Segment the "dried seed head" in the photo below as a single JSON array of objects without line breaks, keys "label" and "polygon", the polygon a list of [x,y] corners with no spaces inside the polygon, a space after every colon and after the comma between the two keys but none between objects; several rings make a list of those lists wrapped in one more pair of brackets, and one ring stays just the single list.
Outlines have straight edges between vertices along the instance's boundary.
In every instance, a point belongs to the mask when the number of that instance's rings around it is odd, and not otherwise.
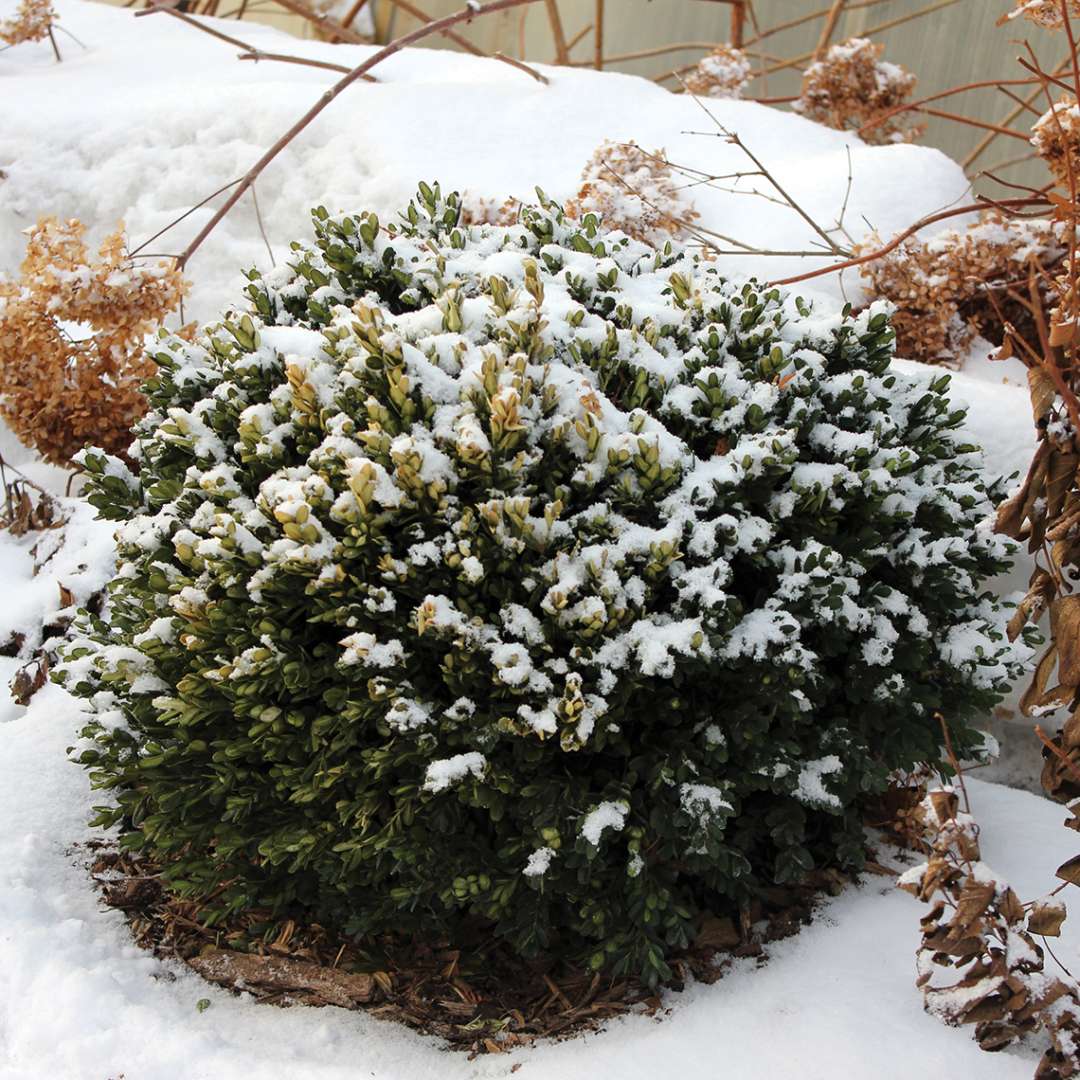
[{"label": "dried seed head", "polygon": [[40,41],[47,37],[51,27],[57,17],[50,0],[23,0],[12,19],[0,22],[0,40],[10,46],[17,45],[25,42]]},{"label": "dried seed head", "polygon": [[520,212],[521,202],[515,199],[507,199],[500,202],[500,199],[476,195],[466,192],[462,199],[461,224],[466,225],[478,225],[482,224],[508,226],[517,224]]},{"label": "dried seed head", "polygon": [[0,412],[19,438],[54,463],[65,464],[88,442],[115,452],[124,452],[131,440],[130,429],[147,409],[139,388],[155,369],[143,352],[145,336],[157,328],[164,317],[176,309],[188,285],[168,263],[136,268],[125,252],[122,227],[103,241],[96,262],[90,259],[83,239],[85,227],[80,221],[43,218],[31,231],[19,281],[0,282],[0,380],[4,388]]},{"label": "dried seed head", "polygon": [[[800,98],[792,107],[809,119],[840,130],[858,130],[909,100],[917,81],[915,76],[898,65],[880,60],[884,47],[863,38],[854,38],[830,48],[822,59],[805,70]],[[923,126],[906,123],[906,116],[901,114],[873,127],[865,136],[868,142],[885,143],[912,141],[922,132]]]},{"label": "dried seed head", "polygon": [[1059,182],[1068,185],[1071,171],[1075,183],[1080,184],[1080,108],[1072,95],[1065,95],[1033,125],[1031,142]]},{"label": "dried seed head", "polygon": [[596,151],[582,173],[582,185],[577,195],[566,204],[566,215],[579,219],[590,213],[600,215],[607,229],[617,229],[637,239],[661,246],[669,239],[684,232],[686,223],[698,218],[697,213],[676,185],[664,149],[649,153],[633,142],[625,143],[605,141]]},{"label": "dried seed head", "polygon": [[744,88],[752,78],[752,65],[745,53],[729,45],[720,45],[711,53],[703,58],[685,80],[687,92],[700,96],[727,98],[740,98]]},{"label": "dried seed head", "polygon": [[[1067,248],[1060,236],[1064,227],[1043,219],[1010,219],[995,211],[984,212],[978,224],[965,229],[945,231],[926,240],[910,239],[888,255],[863,265],[861,273],[870,283],[873,295],[891,300],[898,307],[893,319],[899,355],[931,363],[957,365],[977,335],[1001,339],[1002,316],[1026,334],[1032,315],[1006,296],[1006,285],[1020,283],[1026,294],[1030,264],[1036,264],[1045,299],[1049,299],[1050,277],[1041,271],[1056,269]],[[880,238],[872,236],[857,249],[865,253],[881,246]]]},{"label": "dried seed head", "polygon": [[[1017,7],[1005,16],[1003,22],[1011,21],[1021,16],[1041,26],[1052,29],[1062,28],[1064,24],[1062,0],[1019,0]],[[1080,17],[1080,0],[1067,0],[1068,10],[1071,17]]]}]

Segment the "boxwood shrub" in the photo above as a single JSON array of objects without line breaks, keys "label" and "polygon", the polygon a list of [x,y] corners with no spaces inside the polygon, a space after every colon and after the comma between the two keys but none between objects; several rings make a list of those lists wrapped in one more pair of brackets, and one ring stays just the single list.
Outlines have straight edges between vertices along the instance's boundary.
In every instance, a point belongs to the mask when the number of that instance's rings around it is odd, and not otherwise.
[{"label": "boxwood shrub", "polygon": [[651,248],[542,200],[511,227],[461,226],[458,199],[424,185],[399,222],[314,212],[315,245],[294,245],[286,267],[249,275],[246,303],[190,342],[162,336],[133,453],[139,473],[97,451],[84,454],[94,505],[118,523],[119,567],[104,615],[83,618],[60,674],[91,712],[76,755],[108,798],[95,819],[162,862],[171,889],[209,900],[209,919],[255,906],[312,917],[352,934],[453,935],[478,921],[523,954],[545,951],[655,980],[668,974],[665,958],[691,940],[702,912],[735,910],[772,885],[799,882],[816,866],[858,867],[864,851],[858,800],[881,789],[891,770],[941,761],[940,711],[959,753],[976,753],[981,738],[968,722],[991,708],[1027,656],[1002,633],[1007,611],[983,586],[1008,553],[983,522],[999,494],[959,432],[964,413],[946,397],[947,376],[917,379],[890,369],[894,342],[886,308],[818,314],[799,298],[726,277],[697,252]]}]

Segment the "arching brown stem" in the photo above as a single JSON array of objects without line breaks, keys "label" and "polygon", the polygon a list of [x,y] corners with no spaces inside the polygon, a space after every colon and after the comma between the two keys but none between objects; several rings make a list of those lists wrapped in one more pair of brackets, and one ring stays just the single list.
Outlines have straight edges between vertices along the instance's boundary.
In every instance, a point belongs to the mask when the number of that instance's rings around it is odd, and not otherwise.
[{"label": "arching brown stem", "polygon": [[[988,204],[984,201],[938,212],[921,219],[880,248],[866,254],[795,276],[770,282],[769,286],[787,286],[869,263],[888,254],[909,238],[930,224],[986,209]],[[1031,197],[995,201],[994,205],[1002,208],[1017,209],[1027,206],[1051,206],[1050,199],[1042,197]]]},{"label": "arching brown stem", "polygon": [[534,3],[539,0],[492,0],[488,3],[471,7],[424,25],[394,40],[356,67],[326,91],[311,108],[262,155],[236,186],[225,201],[177,259],[177,268],[182,269],[210,234],[255,182],[268,165],[326,108],[342,93],[381,62],[415,42],[464,22],[495,12]]}]

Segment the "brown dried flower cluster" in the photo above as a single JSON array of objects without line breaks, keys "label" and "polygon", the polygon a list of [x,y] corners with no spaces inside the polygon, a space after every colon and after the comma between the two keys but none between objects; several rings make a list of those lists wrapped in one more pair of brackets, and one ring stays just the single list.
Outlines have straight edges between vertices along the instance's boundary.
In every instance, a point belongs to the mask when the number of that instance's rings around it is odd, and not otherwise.
[{"label": "brown dried flower cluster", "polygon": [[[875,296],[887,298],[898,307],[893,319],[899,355],[929,363],[958,365],[978,334],[1000,345],[1006,324],[1032,331],[1030,311],[1005,294],[1010,284],[1026,294],[1030,270],[1035,267],[1044,297],[1049,287],[1049,272],[1057,267],[1065,254],[1058,225],[1043,219],[1008,219],[995,210],[983,213],[978,224],[963,230],[949,230],[925,241],[912,238],[887,255],[863,265],[860,270]],[[865,252],[881,248],[882,240],[873,234],[856,250]]]},{"label": "brown dried flower cluster", "polygon": [[466,225],[484,225],[511,226],[517,224],[522,203],[515,199],[500,199],[474,195],[466,191],[462,199],[461,222]]},{"label": "brown dried flower cluster", "polygon": [[695,69],[686,76],[684,83],[687,91],[693,95],[726,98],[739,98],[752,77],[752,65],[745,53],[731,45],[721,45],[700,61]]},{"label": "brown dried flower cluster", "polygon": [[[923,804],[929,860],[901,876],[899,886],[932,906],[922,920],[922,941],[917,952],[917,980],[927,1010],[952,1026],[974,1024],[975,1039],[983,1050],[995,1051],[1042,1029],[1051,1042],[1035,1072],[1035,1080],[1067,1080],[1080,1074],[1080,992],[1074,980],[1055,977],[1044,971],[1044,951],[1034,938],[1059,936],[1066,906],[1052,897],[1027,905],[980,860],[978,829],[970,814],[960,811],[956,791],[948,787],[930,792]],[[1067,863],[1057,873],[1073,872]]]},{"label": "brown dried flower cluster", "polygon": [[1080,108],[1072,95],[1066,95],[1036,121],[1032,128],[1031,142],[1039,156],[1044,160],[1057,180],[1063,184],[1069,184],[1070,169],[1076,184],[1080,187]]},{"label": "brown dried flower cluster", "polygon": [[77,220],[62,222],[46,217],[31,232],[20,280],[0,284],[0,413],[24,443],[37,449],[47,461],[67,465],[75,453],[89,442],[115,453],[127,449],[132,424],[145,412],[145,400],[137,390],[154,369],[143,353],[144,337],[178,306],[188,286],[179,273],[166,264],[137,268],[125,253],[122,227],[103,242],[97,261],[91,261],[83,238],[85,226]]},{"label": "brown dried flower cluster", "polygon": [[[999,20],[999,25],[1022,16],[1027,19],[1041,26],[1052,29],[1062,28],[1064,21],[1061,0],[1019,0],[1017,7]],[[1072,17],[1080,17],[1080,0],[1067,0],[1069,13]]]},{"label": "brown dried flower cluster", "polygon": [[[863,38],[853,38],[829,48],[824,57],[807,68],[804,74],[800,96],[792,107],[808,118],[838,130],[858,130],[908,102],[917,81],[915,76],[900,66],[880,59],[884,47]],[[910,141],[920,135],[924,127],[906,122],[907,114],[899,114],[874,126],[863,135],[867,142],[886,143]]]},{"label": "brown dried flower cluster", "polygon": [[579,219],[590,213],[600,215],[608,229],[616,229],[645,242],[660,245],[686,231],[686,226],[699,216],[691,203],[687,202],[676,184],[663,149],[649,153],[633,142],[625,143],[605,141],[596,151],[582,172],[582,185],[577,195],[567,203],[565,209],[568,215]]},{"label": "brown dried flower cluster", "polygon": [[47,37],[56,18],[56,14],[52,7],[51,0],[23,0],[12,19],[0,21],[0,40],[11,47],[25,42],[40,41]]}]

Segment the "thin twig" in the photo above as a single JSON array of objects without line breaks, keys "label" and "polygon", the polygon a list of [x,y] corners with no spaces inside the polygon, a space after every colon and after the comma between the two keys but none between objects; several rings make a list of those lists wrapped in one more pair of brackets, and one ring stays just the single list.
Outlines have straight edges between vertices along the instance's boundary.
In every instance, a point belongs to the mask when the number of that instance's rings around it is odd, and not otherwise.
[{"label": "thin twig", "polygon": [[175,8],[159,4],[135,12],[135,17],[139,18],[158,13],[165,13],[211,36],[248,52],[256,52],[255,48],[242,40],[226,34]]},{"label": "thin twig", "polygon": [[855,242],[846,229],[844,223],[853,186],[853,166],[850,146],[845,146],[848,170],[845,192],[840,212],[837,221],[836,229],[840,231],[853,246]]},{"label": "thin twig", "polygon": [[218,196],[234,186],[240,183],[243,178],[241,177],[227,183],[186,211],[152,236],[137,248],[130,252],[129,257],[135,257],[154,241]]},{"label": "thin twig", "polygon": [[604,35],[605,0],[595,0],[594,33],[594,66],[596,70],[602,70],[604,65],[603,53]]},{"label": "thin twig", "polygon": [[342,93],[381,62],[415,42],[476,17],[537,2],[539,0],[491,0],[486,4],[467,8],[420,27],[394,40],[369,57],[322,94],[318,100],[259,158],[239,182],[224,203],[183,252],[177,262],[178,269],[182,269],[205,240],[271,162],[326,108]]},{"label": "thin twig", "polygon": [[1021,107],[1022,110],[1031,113],[1037,118],[1041,115],[1034,107],[1028,104],[1017,94],[1010,90],[1005,86],[998,86],[997,90]]},{"label": "thin twig", "polygon": [[52,25],[50,24],[47,29],[48,36],[55,56],[58,63],[62,62],[62,58],[53,31]]},{"label": "thin twig", "polygon": [[887,110],[860,127],[857,134],[864,139],[866,134],[880,126],[899,114],[920,108],[935,101],[960,93],[976,89],[1017,85],[1031,85],[1037,81],[1031,78],[1010,80],[988,80],[973,82],[949,88],[941,92],[916,101],[899,105]]},{"label": "thin twig", "polygon": [[[959,2],[961,0],[938,0],[936,2],[916,11],[898,17],[862,31],[860,36],[868,38],[894,28],[898,26],[933,13]],[[784,61],[768,69],[768,74],[795,67],[814,59],[815,52],[811,51],[804,54]]]},{"label": "thin twig", "polygon": [[[996,139],[996,133],[991,133],[979,142],[961,163],[962,167],[966,170],[975,162]],[[1025,109],[1018,107],[1001,119],[1002,125],[1007,126],[1017,119]],[[1042,92],[1040,88],[1033,91],[1031,95],[1026,99],[1026,105],[1033,103]],[[1068,60],[1063,60],[1054,70],[1055,75],[1066,69]],[[1021,66],[1028,67],[1022,58],[1017,58]]]},{"label": "thin twig", "polygon": [[846,4],[846,0],[835,0],[828,14],[813,56],[814,60],[819,60],[824,54],[830,43]]},{"label": "thin twig", "polygon": [[594,23],[588,23],[579,30],[567,43],[568,52],[572,52],[578,44],[582,41],[594,30]]},{"label": "thin twig", "polygon": [[[238,58],[242,61],[269,61],[282,62],[345,73],[352,71],[349,67],[329,62],[282,54],[268,53],[257,51],[251,51],[240,54]],[[368,76],[367,81],[375,82],[374,77]]]},{"label": "thin twig", "polygon": [[557,0],[544,0],[555,46],[557,64],[566,65],[570,63],[570,59],[564,31],[558,6]]},{"label": "thin twig", "polygon": [[[830,6],[771,26],[763,31],[757,31],[756,36],[746,41],[745,45],[752,45],[775,35],[827,16],[832,11]],[[888,0],[863,0],[860,2],[847,4],[849,11],[877,6]]]},{"label": "thin twig", "polygon": [[[399,8],[423,23],[430,24],[434,21],[432,16],[414,5],[408,0],[388,0],[388,2]],[[441,35],[459,46],[474,55],[481,56],[487,55],[484,51],[462,36],[452,31],[442,31]]]},{"label": "thin twig", "polygon": [[255,212],[257,224],[268,253],[272,267],[276,267],[276,262],[269,239],[267,235],[258,201],[256,190],[256,185],[253,183],[249,189],[251,194]]},{"label": "thin twig", "polygon": [[786,204],[802,218],[825,243],[834,254],[845,254],[829,235],[794,199],[772,174],[760,159],[747,147],[738,134],[725,128],[699,97],[695,95],[694,99],[700,107],[713,122],[726,140],[740,149],[754,164],[782,198]]},{"label": "thin twig", "polygon": [[746,7],[745,0],[733,0],[730,24],[730,44],[737,49],[741,49],[744,43],[746,14]]},{"label": "thin twig", "polygon": [[86,44],[69,30],[58,22],[54,25],[53,29],[57,30],[69,37],[85,50],[89,48]]},{"label": "thin twig", "polygon": [[546,85],[550,83],[550,80],[540,72],[519,60],[511,57],[501,52],[497,52],[492,54],[491,58],[500,61],[516,68],[528,74],[536,80]]},{"label": "thin twig", "polygon": [[951,112],[923,106],[918,108],[913,111],[963,124],[980,129],[992,131],[1000,135],[1006,135],[1026,142],[1030,141],[1029,136],[1006,127],[988,122],[975,119]]},{"label": "thin twig", "polygon": [[[620,54],[616,54],[602,58],[605,64],[619,63],[633,60],[646,59],[674,52],[689,50],[700,50],[704,52],[710,52],[716,48],[716,42],[704,41],[695,41],[691,42],[678,42],[655,46]],[[572,66],[592,66],[595,60],[587,61],[574,61]]]},{"label": "thin twig", "polygon": [[309,22],[331,38],[336,38],[349,43],[365,45],[371,45],[370,39],[337,21],[325,14],[317,11],[298,0],[274,0],[278,4]]},{"label": "thin twig", "polygon": [[1005,169],[1030,161],[1038,156],[1036,152],[1032,151],[997,163],[987,169],[980,172],[978,176],[995,174]]},{"label": "thin twig", "polygon": [[[977,203],[948,209],[923,218],[897,235],[885,245],[871,252],[834,264],[788,278],[770,282],[769,286],[785,286],[838,272],[874,261],[885,256],[923,228],[946,219],[987,209],[988,200],[984,199]],[[995,205],[1012,208],[1038,205],[1047,207],[1051,205],[1047,197],[1033,198],[1028,198],[998,201]]]},{"label": "thin twig", "polygon": [[936,711],[935,716],[939,721],[942,731],[948,759],[956,774],[964,797],[964,809],[967,814],[971,815],[971,802],[966,787],[963,770],[954,750],[948,725],[943,713]]},{"label": "thin twig", "polygon": [[367,5],[368,0],[355,0],[355,1],[341,21],[343,26],[350,27],[363,8]]}]

